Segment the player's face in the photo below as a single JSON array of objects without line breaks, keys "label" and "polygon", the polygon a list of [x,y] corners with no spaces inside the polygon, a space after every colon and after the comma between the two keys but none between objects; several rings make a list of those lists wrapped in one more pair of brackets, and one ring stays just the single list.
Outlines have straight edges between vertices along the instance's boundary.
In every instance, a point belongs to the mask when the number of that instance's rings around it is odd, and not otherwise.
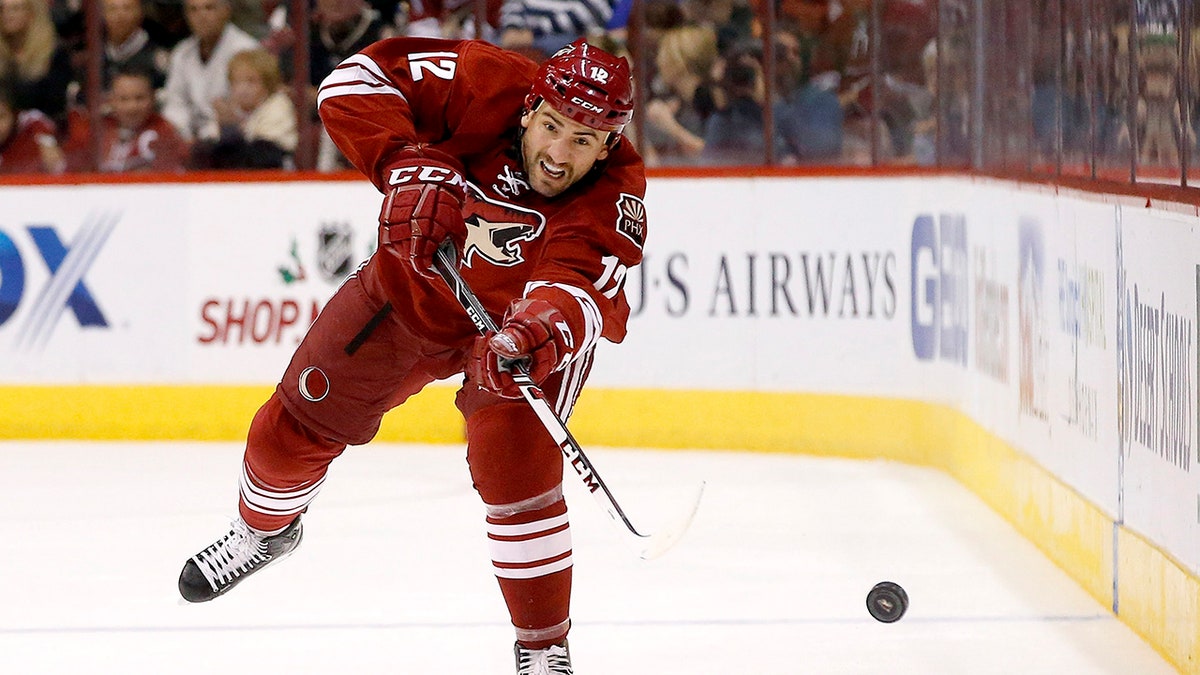
[{"label": "player's face", "polygon": [[111,86],[110,103],[119,126],[124,129],[137,129],[143,126],[153,111],[154,101],[151,84],[146,78],[138,76],[121,75],[114,78]]},{"label": "player's face", "polygon": [[540,105],[537,109],[522,116],[521,123],[525,130],[521,142],[521,147],[526,173],[533,190],[546,197],[553,197],[561,193],[588,173],[595,163],[607,157],[608,149],[604,143],[606,133],[576,122],[556,111],[549,105]]}]

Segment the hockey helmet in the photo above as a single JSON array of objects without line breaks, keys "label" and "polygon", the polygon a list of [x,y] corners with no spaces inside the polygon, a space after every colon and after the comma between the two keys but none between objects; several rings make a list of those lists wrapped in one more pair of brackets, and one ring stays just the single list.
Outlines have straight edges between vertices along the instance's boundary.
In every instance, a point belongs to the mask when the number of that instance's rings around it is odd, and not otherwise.
[{"label": "hockey helmet", "polygon": [[629,62],[623,57],[619,58],[587,43],[585,39],[580,38],[557,52],[540,65],[525,101],[526,109],[533,110],[539,99],[546,101],[556,110],[577,122],[601,131],[619,133],[633,116],[633,83]]}]

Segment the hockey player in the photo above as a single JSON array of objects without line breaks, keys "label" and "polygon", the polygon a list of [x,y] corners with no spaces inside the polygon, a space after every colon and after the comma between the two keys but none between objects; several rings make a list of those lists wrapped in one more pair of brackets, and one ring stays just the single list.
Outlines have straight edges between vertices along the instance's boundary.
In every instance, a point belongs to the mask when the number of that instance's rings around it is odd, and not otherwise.
[{"label": "hockey player", "polygon": [[[567,644],[573,549],[562,488],[563,456],[518,391],[505,363],[522,358],[560,415],[568,416],[590,369],[597,340],[622,341],[630,308],[622,290],[627,269],[640,262],[645,234],[644,164],[621,132],[632,116],[632,80],[627,62],[578,40],[539,65],[484,42],[396,38],[378,42],[343,62],[319,87],[320,117],[341,151],[384,195],[376,253],[340,287],[302,341],[273,396],[260,408],[249,430],[240,483],[239,515],[231,532],[187,561],[178,582],[182,596],[192,602],[212,600],[251,574],[292,552],[301,540],[301,516],[320,489],[331,461],[349,444],[365,444],[376,434],[383,414],[437,379],[465,374],[455,403],[465,418],[469,472],[484,505],[493,568],[516,631],[517,673],[572,673]],[[461,272],[501,328],[482,338],[431,265],[436,247],[448,237],[456,244]]]}]

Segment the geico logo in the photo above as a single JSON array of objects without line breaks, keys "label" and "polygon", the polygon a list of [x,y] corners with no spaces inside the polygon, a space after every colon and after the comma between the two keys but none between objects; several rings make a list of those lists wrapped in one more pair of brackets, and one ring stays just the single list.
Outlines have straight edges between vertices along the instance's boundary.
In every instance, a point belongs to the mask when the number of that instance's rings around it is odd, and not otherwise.
[{"label": "geico logo", "polygon": [[389,178],[389,185],[398,185],[412,182],[435,183],[446,183],[452,185],[465,185],[461,175],[449,168],[440,166],[429,166],[411,165],[392,169]]},{"label": "geico logo", "polygon": [[571,102],[581,107],[594,113],[601,113],[604,109],[597,105],[583,99],[577,96],[571,98]]},{"label": "geico logo", "polygon": [[914,221],[911,243],[911,332],[914,354],[921,361],[940,360],[967,365],[967,346],[970,305],[969,300],[970,272],[969,268],[966,217],[961,213],[941,213],[936,217],[931,214],[919,214]]}]

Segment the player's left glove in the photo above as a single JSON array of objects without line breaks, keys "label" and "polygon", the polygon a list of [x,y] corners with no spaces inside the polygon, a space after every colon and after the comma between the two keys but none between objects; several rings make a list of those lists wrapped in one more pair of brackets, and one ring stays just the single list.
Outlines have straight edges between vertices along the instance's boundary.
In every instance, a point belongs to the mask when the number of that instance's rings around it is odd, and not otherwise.
[{"label": "player's left glove", "polygon": [[566,318],[551,302],[536,298],[522,298],[513,302],[507,310],[500,331],[476,338],[472,355],[467,366],[467,376],[479,386],[505,398],[521,398],[522,394],[512,376],[512,362],[525,361],[533,382],[540,384],[554,372],[564,367],[572,355],[575,342]]}]

